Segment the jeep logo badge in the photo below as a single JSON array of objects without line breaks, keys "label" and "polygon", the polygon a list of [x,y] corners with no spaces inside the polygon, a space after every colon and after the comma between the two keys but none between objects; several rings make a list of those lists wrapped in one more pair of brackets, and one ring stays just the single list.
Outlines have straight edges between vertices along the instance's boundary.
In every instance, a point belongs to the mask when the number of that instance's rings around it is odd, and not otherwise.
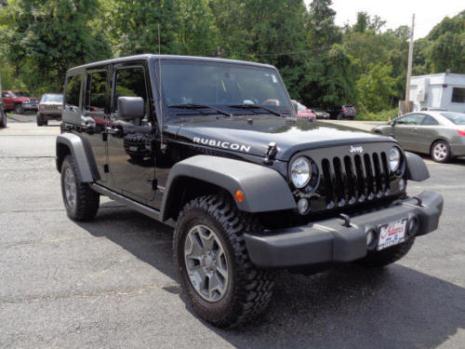
[{"label": "jeep logo badge", "polygon": [[360,154],[364,152],[364,150],[362,146],[351,146],[350,149],[350,153],[356,153]]}]

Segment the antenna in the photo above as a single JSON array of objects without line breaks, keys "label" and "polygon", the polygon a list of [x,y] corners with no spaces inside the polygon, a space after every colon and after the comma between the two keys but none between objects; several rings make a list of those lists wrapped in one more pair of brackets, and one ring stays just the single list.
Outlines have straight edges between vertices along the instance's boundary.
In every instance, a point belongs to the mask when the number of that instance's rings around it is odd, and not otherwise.
[{"label": "antenna", "polygon": [[160,28],[160,24],[158,24],[158,43],[159,65],[159,97],[160,119],[160,149],[163,153],[166,149],[166,144],[164,143],[163,130],[164,117],[163,113],[163,109],[162,84],[162,79],[161,58],[161,43]]}]

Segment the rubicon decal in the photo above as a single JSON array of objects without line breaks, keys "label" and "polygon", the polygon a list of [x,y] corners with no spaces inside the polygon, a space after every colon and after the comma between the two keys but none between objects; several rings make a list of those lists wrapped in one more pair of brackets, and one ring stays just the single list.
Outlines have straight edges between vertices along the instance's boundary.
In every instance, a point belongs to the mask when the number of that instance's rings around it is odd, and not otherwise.
[{"label": "rubicon decal", "polygon": [[225,149],[244,152],[250,152],[252,146],[234,143],[233,143],[226,141],[219,140],[207,138],[195,137],[193,139],[194,144],[195,143],[210,146]]}]

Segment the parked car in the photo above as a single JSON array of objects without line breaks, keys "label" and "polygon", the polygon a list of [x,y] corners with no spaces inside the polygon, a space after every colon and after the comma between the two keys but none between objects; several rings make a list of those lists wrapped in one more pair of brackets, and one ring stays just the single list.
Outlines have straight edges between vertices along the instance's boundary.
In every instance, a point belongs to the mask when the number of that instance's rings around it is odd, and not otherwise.
[{"label": "parked car", "polygon": [[411,198],[407,193],[407,181],[422,181],[430,177],[425,163],[418,155],[406,152],[390,137],[304,122],[290,118],[294,113],[288,93],[277,69],[270,65],[214,58],[156,55],[140,55],[92,63],[70,69],[66,75],[62,131],[56,141],[56,167],[61,175],[61,190],[67,215],[75,221],[91,221],[97,214],[101,195],[106,196],[156,220],[174,228],[173,249],[175,268],[189,308],[203,319],[219,327],[234,327],[251,320],[264,311],[271,300],[276,268],[318,272],[328,266],[354,262],[370,267],[382,267],[395,262],[407,254],[418,237],[437,230],[443,206],[442,195],[428,190]]},{"label": "parked car", "polygon": [[373,132],[394,137],[405,149],[415,152],[429,154],[434,161],[443,163],[448,161],[455,157],[465,156],[465,114],[461,113],[444,111],[425,111],[409,113],[397,118],[388,124],[373,128]]},{"label": "parked car", "polygon": [[23,92],[3,91],[2,95],[4,106],[4,111],[13,111],[17,114],[22,114],[26,111],[38,111],[38,102],[37,98],[31,97],[27,93]]},{"label": "parked car", "polygon": [[329,109],[328,112],[330,114],[330,118],[333,119],[341,120],[343,119],[354,120],[356,116],[356,108],[352,105],[342,105],[340,106],[335,106]]},{"label": "parked car", "polygon": [[316,118],[319,119],[328,119],[330,118],[330,114],[327,112],[321,109],[317,108],[311,108],[312,111],[316,114]]},{"label": "parked car", "polygon": [[306,106],[295,100],[291,100],[292,103],[296,112],[297,118],[304,119],[306,119],[310,121],[315,121],[316,119],[316,114],[310,109],[306,107]]},{"label": "parked car", "polygon": [[37,125],[40,126],[47,125],[49,120],[61,120],[62,116],[63,104],[63,94],[44,94],[41,98],[39,103],[37,117]]}]

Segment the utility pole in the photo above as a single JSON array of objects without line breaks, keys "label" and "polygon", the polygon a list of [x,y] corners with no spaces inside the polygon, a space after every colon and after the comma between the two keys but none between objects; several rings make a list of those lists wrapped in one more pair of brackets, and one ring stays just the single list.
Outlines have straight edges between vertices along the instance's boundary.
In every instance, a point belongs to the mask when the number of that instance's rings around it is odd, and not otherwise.
[{"label": "utility pole", "polygon": [[414,39],[415,16],[415,14],[414,13],[412,16],[412,24],[410,32],[410,40],[409,44],[408,61],[407,73],[406,82],[405,99],[405,103],[404,107],[406,112],[410,112],[411,107],[410,98],[410,84],[412,72],[413,59]]}]

